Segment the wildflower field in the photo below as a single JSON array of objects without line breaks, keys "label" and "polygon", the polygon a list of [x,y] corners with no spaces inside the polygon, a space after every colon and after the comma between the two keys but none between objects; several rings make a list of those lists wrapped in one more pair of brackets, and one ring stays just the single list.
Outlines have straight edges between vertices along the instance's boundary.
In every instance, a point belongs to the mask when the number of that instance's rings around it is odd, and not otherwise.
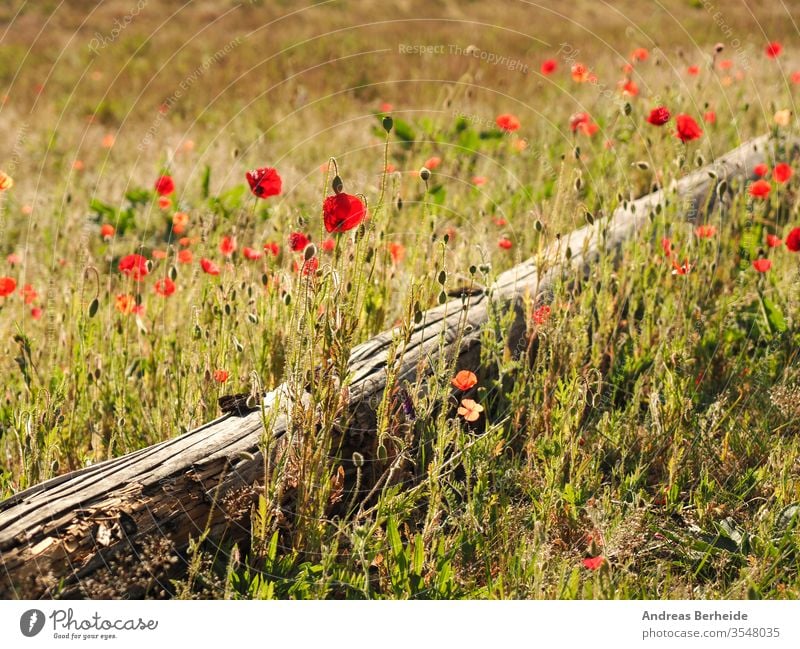
[{"label": "wildflower field", "polygon": [[[138,544],[139,565],[119,557],[80,587],[90,597],[273,598],[800,598],[800,143],[795,102],[800,93],[798,3],[679,2],[465,3],[409,0],[405,3],[173,2],[35,3],[13,0],[0,9],[0,500],[47,480],[178,437],[219,417],[232,395],[245,394],[264,419],[263,456],[270,459],[269,431],[286,398],[286,447],[238,501],[244,535],[212,537],[200,528],[183,548],[165,536]],[[546,291],[518,294],[513,306],[491,301],[497,277],[529,259],[536,260],[587,224],[600,232],[635,200],[659,189],[665,198],[618,247],[604,247],[580,269],[568,264]],[[350,351],[388,329],[394,332],[387,363],[372,369],[389,386],[372,405],[371,446],[355,450],[348,401]],[[483,295],[492,303],[479,331],[457,324],[447,342],[418,356],[413,377],[392,374],[404,345],[430,309]],[[711,198],[697,210],[673,192],[677,181],[706,166]],[[758,153],[722,183],[711,163],[761,135]],[[469,361],[449,352],[467,335],[480,342]],[[59,596],[58,575],[44,575],[50,596]],[[10,576],[5,593],[26,596]]]}]

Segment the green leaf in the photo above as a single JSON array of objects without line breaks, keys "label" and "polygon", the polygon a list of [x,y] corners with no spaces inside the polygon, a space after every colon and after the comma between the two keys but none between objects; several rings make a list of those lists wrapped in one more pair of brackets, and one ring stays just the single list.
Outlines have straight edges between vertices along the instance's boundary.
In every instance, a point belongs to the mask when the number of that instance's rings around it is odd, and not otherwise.
[{"label": "green leaf", "polygon": [[784,317],[779,307],[767,297],[762,296],[761,299],[765,314],[770,327],[773,332],[781,333],[787,331],[787,325]]}]

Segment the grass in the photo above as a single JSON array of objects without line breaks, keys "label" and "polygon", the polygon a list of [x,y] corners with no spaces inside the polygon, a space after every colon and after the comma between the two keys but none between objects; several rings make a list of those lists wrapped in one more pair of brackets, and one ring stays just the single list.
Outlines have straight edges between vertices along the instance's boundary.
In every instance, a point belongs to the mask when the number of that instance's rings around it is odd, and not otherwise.
[{"label": "grass", "polygon": [[[95,55],[85,45],[131,7],[109,2],[102,10],[59,9],[49,38],[25,56],[48,12],[25,7],[4,39],[0,75],[9,90],[1,122],[8,148],[2,167],[16,183],[0,195],[2,246],[1,276],[14,277],[18,290],[0,301],[0,367],[5,378],[0,406],[0,495],[5,497],[45,479],[176,436],[217,416],[218,395],[287,383],[301,390],[325,361],[343,379],[350,348],[390,326],[408,327],[415,314],[465,282],[488,286],[497,275],[578,226],[607,216],[625,200],[666,185],[762,131],[795,136],[797,125],[775,126],[775,110],[794,107],[796,54],[789,46],[778,60],[766,59],[755,36],[745,65],[708,11],[682,2],[671,21],[636,4],[607,5],[588,31],[595,3],[577,3],[564,18],[542,9],[540,33],[511,34],[535,10],[519,5],[427,3],[431,43],[468,44],[531,64],[527,75],[461,55],[402,56],[396,44],[419,40],[409,26],[417,5],[395,13],[376,2],[368,21],[332,5],[313,10],[311,22],[285,17],[278,29],[249,33],[289,9],[255,3],[219,16],[194,7],[177,17],[145,11]],[[798,598],[798,468],[797,253],[765,246],[767,232],[784,237],[798,224],[797,172],[786,184],[775,183],[767,201],[750,197],[742,184],[729,208],[712,216],[713,235],[699,237],[674,203],[663,210],[620,254],[601,258],[587,279],[566,276],[554,289],[549,317],[530,315],[526,337],[537,352],[514,359],[504,341],[509,315],[497,312],[485,330],[473,399],[485,408],[474,424],[456,414],[452,362],[437,358],[425,391],[408,388],[417,419],[378,418],[382,441],[409,461],[370,507],[332,516],[343,458],[332,443],[344,403],[334,381],[311,379],[313,409],[295,409],[290,426],[300,443],[299,461],[271,474],[253,511],[251,542],[224,556],[194,545],[190,574],[166,588],[178,597],[597,598]],[[333,175],[319,169],[333,155],[346,192],[364,195],[371,215],[364,227],[328,238],[319,215]],[[755,22],[738,6],[722,16],[734,34],[751,33],[755,24],[788,44],[788,27],[770,3]],[[658,103],[696,118],[705,134],[686,145],[673,136],[675,120],[660,128],[646,123],[647,112]],[[284,182],[282,195],[258,201],[243,182],[246,169],[276,166]],[[617,89],[621,66],[636,45],[653,50],[632,72],[640,96],[624,98]],[[313,251],[292,252],[286,242],[293,231],[310,236],[320,269],[307,275],[296,270]],[[118,271],[119,260],[133,252],[150,259],[149,275],[139,284]],[[597,84],[572,82],[568,52],[577,50],[599,75]],[[152,182],[167,171],[178,185],[169,207],[159,207]],[[570,115],[585,110],[600,128],[593,136],[569,130]],[[677,275],[661,244],[665,236],[692,271]],[[493,124],[503,111],[519,116],[520,130],[507,135]],[[292,516],[276,506],[288,481],[297,483]],[[442,159],[426,184],[417,171],[433,155]],[[164,299],[153,288],[163,278],[173,279],[178,290]],[[244,246],[260,251],[271,241],[280,251],[247,261]],[[560,65],[552,77],[538,75],[538,64],[550,56]],[[768,273],[757,273],[750,262],[764,253],[774,262]],[[236,237],[237,250],[227,259],[219,248],[223,236]],[[382,127],[382,101],[393,103],[391,132]],[[119,295],[143,306],[142,313],[121,313]],[[185,233],[173,232],[174,212],[189,214]],[[202,272],[201,257],[221,267],[218,277]],[[709,66],[716,39],[729,45]],[[28,283],[38,295],[26,304],[21,288]],[[596,571],[583,566],[590,557],[604,557]],[[107,241],[99,233],[103,223],[116,229]],[[192,263],[179,261],[180,250],[192,251]],[[386,42],[391,52],[366,54]]]}]

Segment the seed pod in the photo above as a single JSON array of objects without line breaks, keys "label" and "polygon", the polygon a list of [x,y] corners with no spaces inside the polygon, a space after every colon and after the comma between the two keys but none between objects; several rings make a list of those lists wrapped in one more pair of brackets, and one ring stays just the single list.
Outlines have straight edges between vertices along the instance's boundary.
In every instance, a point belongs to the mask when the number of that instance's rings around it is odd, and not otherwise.
[{"label": "seed pod", "polygon": [[382,121],[382,125],[387,134],[392,130],[393,126],[393,119],[389,116],[385,116]]}]

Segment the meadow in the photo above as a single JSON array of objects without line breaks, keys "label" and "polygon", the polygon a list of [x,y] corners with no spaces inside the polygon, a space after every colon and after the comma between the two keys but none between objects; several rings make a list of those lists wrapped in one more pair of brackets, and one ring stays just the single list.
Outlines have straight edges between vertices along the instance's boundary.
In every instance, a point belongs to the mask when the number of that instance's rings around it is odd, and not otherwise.
[{"label": "meadow", "polygon": [[[0,9],[3,148],[0,159],[0,499],[73,470],[171,439],[218,416],[220,396],[310,383],[312,403],[296,426],[309,449],[292,512],[280,510],[281,475],[273,475],[252,504],[251,539],[224,552],[196,543],[185,554],[187,574],[147,581],[146,596],[237,598],[800,598],[800,366],[798,362],[800,230],[795,98],[800,90],[800,53],[789,7],[767,3],[574,3],[377,3],[156,3],[113,1],[101,5],[11,2]],[[496,277],[576,228],[607,218],[621,205],[675,181],[754,137],[769,133],[773,144],[733,189],[730,204],[693,223],[677,201],[667,205],[620,252],[601,256],[587,277],[567,274],[543,303],[526,299],[526,338],[536,354],[515,355],[504,342],[510,314],[494,313],[482,336],[480,363],[458,374],[450,358],[429,358],[425,388],[405,395],[414,423],[392,442],[412,457],[413,477],[381,488],[365,507],[339,483],[343,459],[329,441],[341,413],[340,384],[314,380],[321,367],[345,368],[351,348],[390,327],[409,327],[422,312],[466,290],[489,288]],[[119,597],[113,582],[86,587],[89,597]]]}]

